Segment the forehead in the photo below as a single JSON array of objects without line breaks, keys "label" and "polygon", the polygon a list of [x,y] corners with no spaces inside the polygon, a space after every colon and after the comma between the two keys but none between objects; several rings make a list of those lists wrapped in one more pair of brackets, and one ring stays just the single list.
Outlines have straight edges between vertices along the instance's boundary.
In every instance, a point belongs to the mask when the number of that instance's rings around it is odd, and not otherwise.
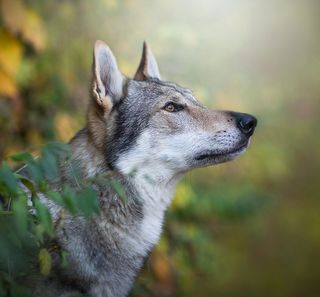
[{"label": "forehead", "polygon": [[169,82],[161,81],[157,79],[150,79],[146,81],[135,81],[131,80],[128,84],[128,89],[127,96],[131,98],[139,97],[139,102],[145,102],[146,100],[150,103],[154,103],[155,104],[160,101],[167,99],[177,99],[175,100],[183,99],[187,101],[188,103],[193,104],[200,105],[197,101],[193,96],[191,90]]}]

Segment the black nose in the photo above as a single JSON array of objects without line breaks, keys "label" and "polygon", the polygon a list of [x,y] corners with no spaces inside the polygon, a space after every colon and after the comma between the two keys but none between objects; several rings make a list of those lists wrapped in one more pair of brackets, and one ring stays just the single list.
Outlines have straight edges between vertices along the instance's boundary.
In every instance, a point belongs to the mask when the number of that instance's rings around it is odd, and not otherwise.
[{"label": "black nose", "polygon": [[237,126],[245,135],[250,136],[252,135],[254,131],[257,124],[257,119],[254,117],[250,115],[246,114],[239,114],[239,116],[237,116]]}]

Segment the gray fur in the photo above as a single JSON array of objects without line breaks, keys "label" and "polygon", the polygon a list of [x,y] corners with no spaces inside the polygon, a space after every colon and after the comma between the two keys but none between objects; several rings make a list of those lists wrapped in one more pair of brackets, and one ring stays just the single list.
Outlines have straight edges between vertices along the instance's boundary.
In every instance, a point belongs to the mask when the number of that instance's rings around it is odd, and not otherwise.
[{"label": "gray fur", "polygon": [[[199,104],[188,89],[154,78],[140,76],[138,80],[122,79],[118,72],[115,60],[109,48],[99,42],[95,51],[92,103],[89,106],[88,125],[73,138],[70,143],[72,159],[80,170],[82,179],[108,172],[111,177],[121,182],[129,199],[125,202],[108,186],[97,186],[101,211],[100,215],[88,221],[81,217],[74,217],[67,214],[62,225],[57,231],[55,243],[68,252],[70,264],[66,271],[60,271],[55,261],[51,278],[44,281],[37,289],[37,296],[71,296],[75,293],[87,293],[94,297],[122,297],[127,295],[144,261],[158,240],[161,232],[164,215],[174,193],[176,184],[184,173],[193,168],[212,165],[233,159],[244,151],[243,144],[247,145],[249,140],[235,125],[234,117],[224,111],[211,111]],[[40,197],[48,206],[56,223],[60,219],[61,208],[44,197]],[[148,70],[148,63],[142,62],[144,74],[152,73],[159,76],[153,55],[151,60],[152,68]],[[165,106],[171,102],[183,107],[182,111],[170,113]],[[67,178],[68,169],[62,166],[63,178]],[[121,98],[117,97],[114,90],[122,94]],[[119,80],[121,80],[121,93],[119,89]],[[114,98],[109,98],[108,89],[111,94]],[[100,66],[96,68],[98,60]]]},{"label": "gray fur", "polygon": [[165,98],[171,95],[174,96],[178,93],[189,101],[191,104],[200,105],[191,95],[190,91],[171,83],[161,81],[157,79],[149,79],[145,81],[128,80],[127,87],[127,95],[123,98],[115,105],[113,110],[116,124],[115,127],[115,133],[107,140],[106,153],[109,163],[113,168],[119,155],[120,155],[134,145],[136,139],[148,125],[150,117],[153,115],[155,107],[161,97]]}]

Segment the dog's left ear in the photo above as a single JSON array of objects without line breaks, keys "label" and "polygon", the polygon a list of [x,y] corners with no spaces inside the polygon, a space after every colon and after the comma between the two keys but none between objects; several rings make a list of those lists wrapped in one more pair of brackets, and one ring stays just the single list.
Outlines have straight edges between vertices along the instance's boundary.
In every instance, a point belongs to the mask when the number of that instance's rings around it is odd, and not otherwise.
[{"label": "dog's left ear", "polygon": [[161,79],[158,66],[155,58],[150,48],[147,44],[145,41],[143,44],[143,50],[141,59],[140,64],[136,73],[133,80],[137,80],[141,81],[146,80],[149,78],[154,78]]},{"label": "dog's left ear", "polygon": [[110,111],[115,102],[117,102],[123,95],[123,88],[125,81],[124,77],[119,70],[117,64],[116,60],[112,52],[108,46],[102,41],[98,40],[95,44],[94,50],[93,71],[92,86],[93,96],[96,102],[102,107],[104,111]]}]

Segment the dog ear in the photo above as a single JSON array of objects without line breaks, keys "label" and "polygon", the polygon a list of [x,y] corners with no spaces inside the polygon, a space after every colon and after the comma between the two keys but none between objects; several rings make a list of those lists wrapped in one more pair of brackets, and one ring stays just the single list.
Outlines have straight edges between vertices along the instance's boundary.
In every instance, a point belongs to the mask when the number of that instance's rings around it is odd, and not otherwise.
[{"label": "dog ear", "polygon": [[158,66],[155,58],[150,48],[145,41],[143,44],[143,50],[141,59],[140,64],[136,73],[134,77],[134,80],[138,80],[142,81],[147,79],[150,78],[154,78],[161,79]]},{"label": "dog ear", "polygon": [[113,104],[123,96],[123,86],[125,81],[124,77],[119,70],[117,64],[115,57],[110,49],[103,41],[97,40],[94,47],[93,71],[92,88],[92,93],[95,100],[98,105],[102,107],[104,111],[111,110]]}]

